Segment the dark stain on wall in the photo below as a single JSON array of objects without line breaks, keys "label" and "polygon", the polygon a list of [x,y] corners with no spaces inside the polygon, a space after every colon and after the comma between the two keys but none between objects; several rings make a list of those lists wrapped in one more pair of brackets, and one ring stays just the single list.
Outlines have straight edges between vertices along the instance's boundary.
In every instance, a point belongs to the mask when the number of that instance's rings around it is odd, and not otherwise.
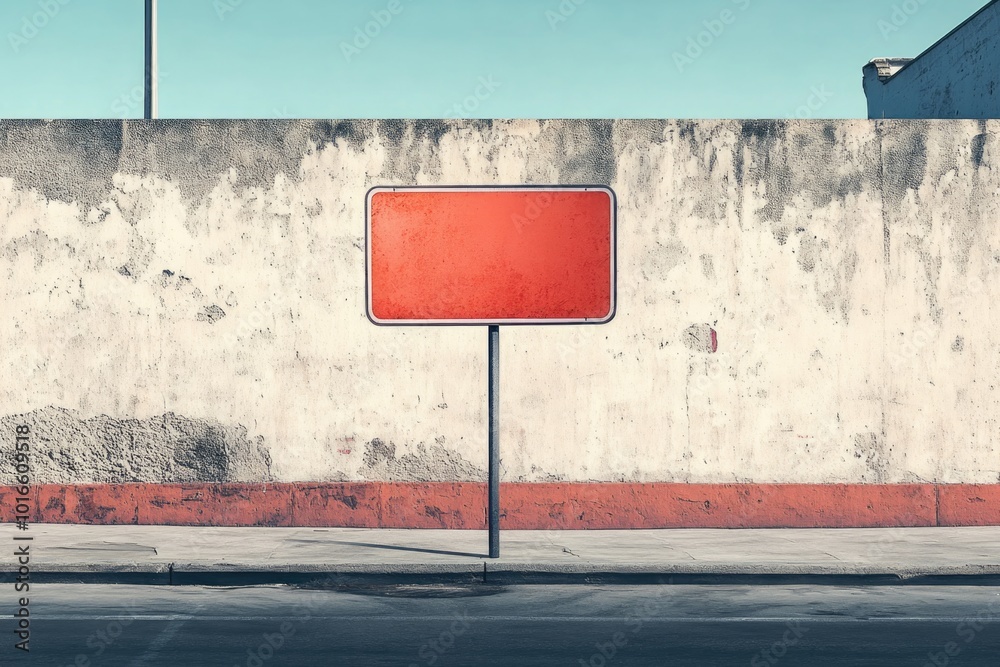
[{"label": "dark stain on wall", "polygon": [[677,137],[682,142],[686,142],[690,148],[691,152],[696,155],[702,150],[703,146],[699,139],[698,132],[700,124],[698,122],[690,120],[678,120],[676,124],[677,130]]},{"label": "dark stain on wall", "polygon": [[394,119],[376,120],[376,129],[378,134],[386,139],[392,144],[397,144],[402,141],[406,131],[406,121]]},{"label": "dark stain on wall", "polygon": [[985,133],[981,133],[972,138],[972,157],[973,163],[977,169],[982,167],[984,156],[987,136]]},{"label": "dark stain on wall", "polygon": [[105,199],[112,186],[111,177],[119,170],[123,143],[122,121],[106,120],[62,121],[30,120],[0,120],[0,177],[13,178],[20,187],[36,190],[46,198],[66,202],[79,201],[85,207],[93,206]]},{"label": "dark stain on wall", "polygon": [[883,134],[883,195],[887,211],[895,211],[900,207],[908,192],[919,188],[926,176],[928,161],[926,141],[926,124],[922,122],[894,122],[879,126],[886,130],[892,130]]},{"label": "dark stain on wall", "polygon": [[467,124],[478,133],[486,133],[491,132],[494,128],[494,119],[468,119]]},{"label": "dark stain on wall", "polygon": [[[791,125],[784,121],[747,121],[742,124],[741,137],[735,150],[741,158],[737,165],[737,177],[741,183],[764,182],[767,202],[757,213],[762,220],[773,223],[780,222],[789,203],[796,196],[807,195],[815,207],[826,207],[833,201],[860,194],[865,182],[871,182],[877,175],[878,164],[873,146],[871,155],[863,154],[847,164],[841,156],[845,149],[838,142],[829,124],[818,122],[802,122]],[[839,172],[817,167],[845,164],[854,168]],[[744,163],[743,150],[748,148],[749,159]]]},{"label": "dark stain on wall", "polygon": [[454,121],[423,119],[411,122],[415,137],[419,140],[427,140],[436,148],[440,143],[442,138],[454,129]]},{"label": "dark stain on wall", "polygon": [[614,182],[617,170],[617,157],[614,149],[613,138],[614,120],[582,120],[571,123],[544,121],[539,143],[548,148],[548,152],[554,160],[559,173],[558,178],[560,184],[598,184],[609,185]]},{"label": "dark stain on wall", "polygon": [[125,121],[123,133],[126,139],[123,151],[122,171],[128,173],[152,173],[161,175],[178,185],[186,201],[196,205],[217,185],[219,175],[234,169],[239,187],[272,188],[276,175],[281,173],[294,182],[298,179],[301,160],[308,152],[312,124],[308,122],[283,120],[172,120],[168,122],[152,121]]},{"label": "dark stain on wall", "polygon": [[360,150],[366,140],[372,136],[373,128],[373,121],[359,120],[318,120],[311,123],[309,131],[309,139],[320,148],[330,143],[338,147],[342,145]]},{"label": "dark stain on wall", "polygon": [[745,150],[750,150],[751,156],[760,155],[767,156],[770,149],[785,132],[785,125],[783,121],[775,120],[747,120],[740,123],[740,134],[735,149],[735,174],[739,185],[743,186],[753,165],[746,165]]},{"label": "dark stain on wall", "polygon": [[113,186],[111,177],[117,172],[140,175],[155,174],[176,184],[187,201],[196,204],[215,187],[219,175],[235,169],[241,186],[271,187],[278,172],[293,180],[298,177],[299,166],[314,132],[312,122],[277,120],[192,120],[178,119],[169,121],[117,120],[32,121],[0,121],[0,177],[11,177],[22,187],[35,189],[50,199],[81,204],[85,212],[107,198]]},{"label": "dark stain on wall", "polygon": [[862,482],[867,483],[884,483],[888,477],[891,464],[889,453],[890,449],[886,444],[882,435],[872,432],[854,434],[855,448],[854,457],[860,459],[864,459],[866,470],[862,474]]}]

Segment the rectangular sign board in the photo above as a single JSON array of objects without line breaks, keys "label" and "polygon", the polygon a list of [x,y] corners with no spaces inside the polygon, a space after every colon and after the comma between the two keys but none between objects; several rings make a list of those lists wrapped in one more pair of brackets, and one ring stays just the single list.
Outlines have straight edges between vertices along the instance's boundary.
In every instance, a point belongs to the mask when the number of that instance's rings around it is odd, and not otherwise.
[{"label": "rectangular sign board", "polygon": [[603,324],[613,319],[616,307],[616,194],[605,186],[408,187],[373,187],[366,197],[366,297],[368,318],[377,325]]}]

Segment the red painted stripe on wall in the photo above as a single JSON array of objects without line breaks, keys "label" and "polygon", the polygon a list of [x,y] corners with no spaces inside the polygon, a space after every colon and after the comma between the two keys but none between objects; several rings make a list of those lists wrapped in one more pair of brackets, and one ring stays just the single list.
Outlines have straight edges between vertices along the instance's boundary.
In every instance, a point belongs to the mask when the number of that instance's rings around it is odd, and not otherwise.
[{"label": "red painted stripe on wall", "polygon": [[[881,485],[548,483],[502,485],[502,527],[508,529],[756,528],[859,527],[1000,525],[1000,485],[945,485],[917,484]],[[481,529],[486,527],[486,485],[468,482],[407,483],[395,482],[317,483],[299,482],[274,484],[242,483],[47,485],[33,486],[32,521],[48,523],[202,525],[225,526],[292,526]],[[12,522],[15,493],[14,487],[0,487],[0,504]]]},{"label": "red painted stripe on wall", "polygon": [[1000,525],[1000,485],[941,485],[939,490],[938,524],[944,526],[979,526]]}]

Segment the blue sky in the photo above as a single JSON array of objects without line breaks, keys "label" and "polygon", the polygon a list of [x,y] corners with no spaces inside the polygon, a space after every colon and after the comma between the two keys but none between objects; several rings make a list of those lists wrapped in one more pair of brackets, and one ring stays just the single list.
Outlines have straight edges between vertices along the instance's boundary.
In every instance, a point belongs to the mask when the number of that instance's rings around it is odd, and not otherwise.
[{"label": "blue sky", "polygon": [[[363,117],[512,117],[848,118],[866,115],[860,68],[874,56],[915,56],[985,4],[984,0],[471,0],[160,0],[160,116],[164,118]],[[0,5],[0,118],[141,118],[143,0],[1,0]]]}]

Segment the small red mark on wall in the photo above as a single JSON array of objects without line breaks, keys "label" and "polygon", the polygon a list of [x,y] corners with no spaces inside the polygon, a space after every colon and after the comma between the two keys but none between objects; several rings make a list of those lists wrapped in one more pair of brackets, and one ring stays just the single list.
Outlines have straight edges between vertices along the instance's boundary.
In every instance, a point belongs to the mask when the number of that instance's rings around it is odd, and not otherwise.
[{"label": "small red mark on wall", "polygon": [[709,324],[696,324],[687,328],[683,334],[682,339],[686,347],[694,352],[707,353],[716,353],[718,349],[718,339],[717,332]]},{"label": "small red mark on wall", "polygon": [[338,452],[342,454],[351,454],[351,451],[353,450],[347,449],[338,449]]}]

